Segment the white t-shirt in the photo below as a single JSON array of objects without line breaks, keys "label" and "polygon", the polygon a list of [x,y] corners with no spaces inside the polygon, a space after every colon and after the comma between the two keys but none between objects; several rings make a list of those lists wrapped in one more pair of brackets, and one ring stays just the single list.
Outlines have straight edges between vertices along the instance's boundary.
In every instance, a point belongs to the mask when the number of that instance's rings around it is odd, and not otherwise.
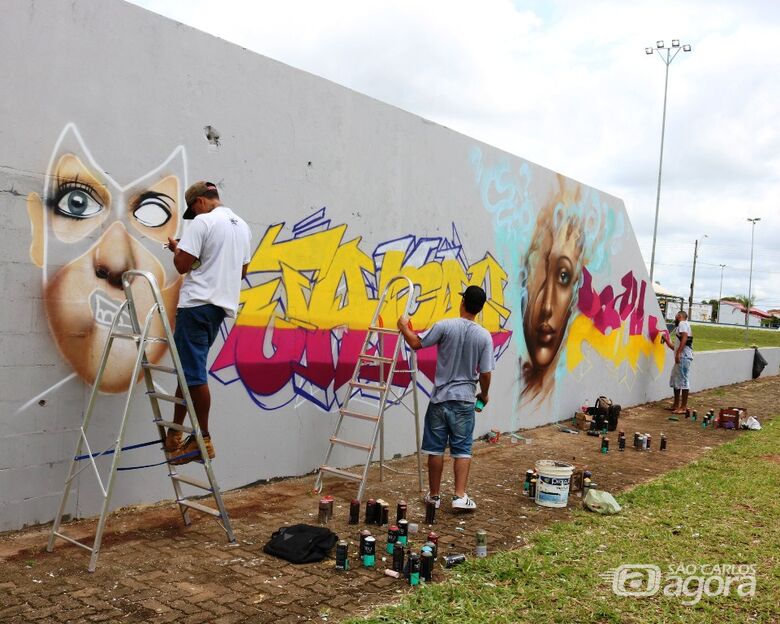
[{"label": "white t-shirt", "polygon": [[[687,320],[680,321],[675,330],[675,334],[679,343],[681,334],[684,333],[689,337],[693,337],[691,326]],[[691,359],[693,359],[693,351],[691,346],[686,345],[683,349],[681,357]]]},{"label": "white t-shirt", "polygon": [[251,256],[251,232],[247,224],[231,210],[224,206],[219,206],[208,213],[197,215],[186,229],[177,247],[199,259],[200,265],[185,275],[179,296],[178,308],[185,308],[211,304],[224,308],[227,317],[234,317],[237,311],[241,286],[242,265],[249,263]]}]

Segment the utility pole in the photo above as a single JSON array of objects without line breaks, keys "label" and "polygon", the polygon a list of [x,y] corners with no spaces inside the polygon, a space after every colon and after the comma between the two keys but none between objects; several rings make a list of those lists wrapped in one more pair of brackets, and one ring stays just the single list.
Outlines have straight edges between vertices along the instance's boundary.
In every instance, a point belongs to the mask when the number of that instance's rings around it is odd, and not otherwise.
[{"label": "utility pole", "polygon": [[[690,289],[688,311],[688,317],[689,323],[691,320],[693,299],[694,295],[694,290],[695,276],[697,257],[699,240],[695,239],[695,244],[693,262],[692,276],[691,280]],[[703,239],[708,237],[705,233],[702,237],[702,245],[703,243]]]},{"label": "utility pole", "polygon": [[717,304],[717,322],[720,323],[720,305],[722,298],[723,273],[723,271],[727,265],[723,264],[720,264],[721,270],[719,296]]},{"label": "utility pole", "polygon": [[755,224],[762,219],[760,218],[748,218],[747,221],[752,223],[751,236],[751,246],[750,263],[749,282],[748,297],[745,315],[745,346],[748,346],[749,336],[749,323],[752,295],[752,278],[753,262],[754,240]]}]

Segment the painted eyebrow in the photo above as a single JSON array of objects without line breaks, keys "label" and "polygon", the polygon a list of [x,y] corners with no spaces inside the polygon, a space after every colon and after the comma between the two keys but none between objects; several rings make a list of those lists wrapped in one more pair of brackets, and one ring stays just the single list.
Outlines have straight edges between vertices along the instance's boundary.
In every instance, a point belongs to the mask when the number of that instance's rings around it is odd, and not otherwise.
[{"label": "painted eyebrow", "polygon": [[147,199],[152,199],[167,198],[170,202],[174,203],[175,200],[170,196],[166,194],[154,191],[146,191],[140,195],[136,201],[136,205]]}]

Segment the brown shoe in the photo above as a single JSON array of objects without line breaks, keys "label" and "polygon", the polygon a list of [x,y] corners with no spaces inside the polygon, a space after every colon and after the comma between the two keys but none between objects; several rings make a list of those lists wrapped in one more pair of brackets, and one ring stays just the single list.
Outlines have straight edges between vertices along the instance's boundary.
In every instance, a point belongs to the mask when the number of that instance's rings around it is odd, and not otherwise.
[{"label": "brown shoe", "polygon": [[183,432],[179,431],[171,429],[170,428],[167,432],[164,445],[165,451],[170,454],[176,452],[182,445]]},{"label": "brown shoe", "polygon": [[[170,460],[170,464],[179,465],[188,463],[192,461],[197,461],[201,460],[201,456],[195,435],[191,434],[177,452],[177,457]],[[209,459],[213,459],[215,455],[214,449],[209,435],[203,437]]]}]

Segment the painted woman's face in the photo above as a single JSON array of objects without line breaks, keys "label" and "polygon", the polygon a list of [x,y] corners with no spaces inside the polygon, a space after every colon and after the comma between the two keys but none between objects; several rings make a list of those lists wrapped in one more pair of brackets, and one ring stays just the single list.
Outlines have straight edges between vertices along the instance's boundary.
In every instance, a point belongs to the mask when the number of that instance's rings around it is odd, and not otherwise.
[{"label": "painted woman's face", "polygon": [[537,228],[537,237],[529,255],[530,272],[527,283],[527,306],[523,322],[526,343],[530,360],[536,368],[544,369],[554,361],[563,340],[568,323],[577,279],[580,253],[579,236],[565,225],[553,232],[552,227]]},{"label": "painted woman's face", "polygon": [[[171,268],[170,256],[162,245],[177,233],[180,221],[180,186],[178,177],[159,170],[125,187],[120,187],[94,164],[85,148],[81,158],[67,148],[65,139],[81,139],[74,127],[68,126],[61,137],[52,162],[42,198],[33,192],[28,198],[28,210],[33,230],[32,259],[44,269],[43,299],[51,332],[62,355],[85,382],[90,384],[94,381],[102,352],[112,322],[125,298],[122,283],[122,272],[131,269],[147,270],[153,274],[162,289],[169,320],[173,321],[181,279]],[[103,392],[119,392],[127,389],[137,351],[132,341],[115,341],[100,387]],[[153,303],[150,291],[139,286],[134,291],[139,319],[142,324]],[[146,351],[150,361],[160,361],[167,347],[163,344],[155,343]],[[118,322],[120,331],[130,331],[129,318],[124,312]],[[158,316],[150,331],[157,336],[162,332],[162,324]]]}]

